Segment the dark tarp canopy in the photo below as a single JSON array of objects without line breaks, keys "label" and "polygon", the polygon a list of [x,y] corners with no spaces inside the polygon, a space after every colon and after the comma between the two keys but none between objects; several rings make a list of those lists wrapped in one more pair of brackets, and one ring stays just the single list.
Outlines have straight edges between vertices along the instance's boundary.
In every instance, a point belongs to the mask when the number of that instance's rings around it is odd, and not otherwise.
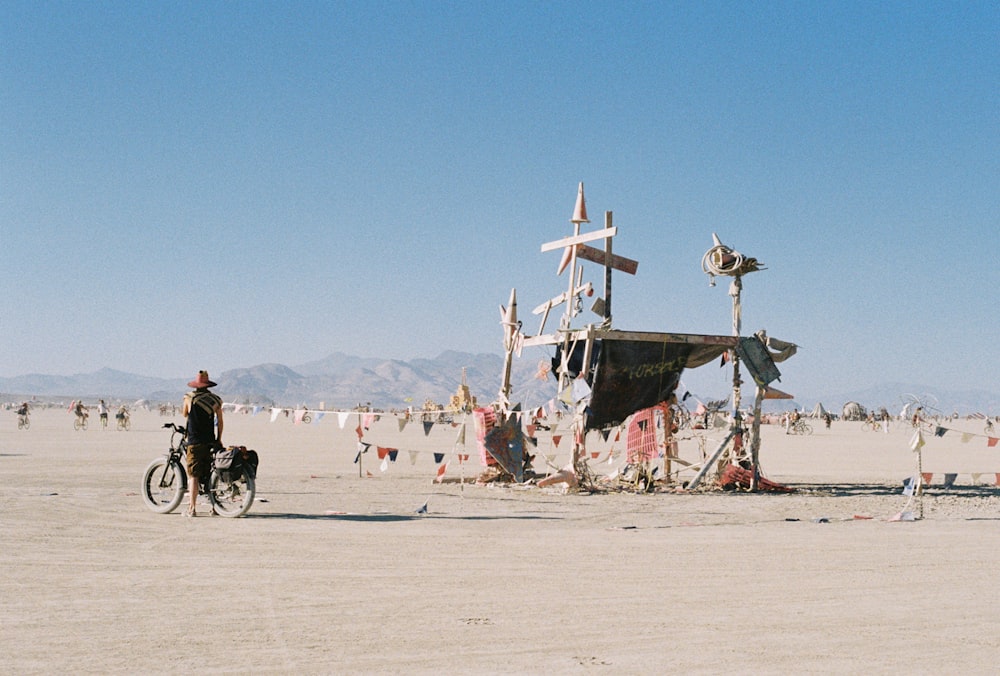
[{"label": "dark tarp canopy", "polygon": [[[612,332],[602,332],[602,336],[594,341],[586,380],[592,391],[586,422],[586,429],[599,429],[620,423],[633,413],[667,400],[675,390],[684,368],[694,368],[713,361],[736,344],[736,337],[632,332],[622,332],[621,336],[611,336]],[[571,377],[576,377],[582,369],[585,345],[581,342],[576,344],[567,366]],[[560,366],[559,352],[553,361],[554,373]]]}]

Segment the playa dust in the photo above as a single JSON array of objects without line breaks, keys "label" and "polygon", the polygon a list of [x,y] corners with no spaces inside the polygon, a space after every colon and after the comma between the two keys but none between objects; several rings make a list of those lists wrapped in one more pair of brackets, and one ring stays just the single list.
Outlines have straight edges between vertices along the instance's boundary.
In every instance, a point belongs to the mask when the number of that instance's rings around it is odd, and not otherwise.
[{"label": "playa dust", "polygon": [[[2,514],[0,672],[17,674],[62,671],[85,673],[334,673],[560,673],[993,671],[1000,633],[993,569],[1000,539],[1000,490],[993,485],[1000,465],[983,437],[961,443],[957,434],[927,440],[923,471],[960,473],[952,489],[932,485],[923,499],[923,520],[889,521],[907,507],[916,515],[919,505],[901,494],[902,481],[917,470],[908,429],[882,434],[861,431],[859,423],[837,423],[808,437],[787,437],[780,428],[765,426],[761,459],[767,477],[798,489],[792,494],[571,492],[554,489],[433,483],[436,467],[428,451],[449,452],[453,447],[413,426],[375,441],[401,450],[384,472],[373,448],[355,465],[356,435],[330,417],[310,425],[229,414],[225,439],[259,451],[258,499],[245,519],[153,514],[138,492],[143,470],[168,444],[162,422],[177,420],[138,410],[129,433],[96,428],[75,432],[66,410],[35,411],[30,431],[18,432],[13,412],[0,412],[0,510]],[[451,461],[447,476],[473,478],[480,470],[474,446],[467,466]]]}]

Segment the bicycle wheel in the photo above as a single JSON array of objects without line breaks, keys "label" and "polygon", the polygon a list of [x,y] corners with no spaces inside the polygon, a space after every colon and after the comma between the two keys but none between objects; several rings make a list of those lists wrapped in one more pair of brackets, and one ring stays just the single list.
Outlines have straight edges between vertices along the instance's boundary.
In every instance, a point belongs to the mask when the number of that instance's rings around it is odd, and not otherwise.
[{"label": "bicycle wheel", "polygon": [[151,510],[158,513],[169,513],[176,509],[180,504],[185,494],[186,482],[185,470],[178,464],[165,457],[160,457],[151,462],[146,469],[142,484],[142,493],[144,501]]},{"label": "bicycle wheel", "polygon": [[214,509],[220,515],[226,517],[236,517],[244,515],[250,508],[253,502],[255,494],[255,480],[242,468],[235,473],[221,473],[215,469],[211,474],[209,496]]},{"label": "bicycle wheel", "polygon": [[814,432],[811,426],[805,423],[803,423],[803,428],[802,433],[806,435],[810,435]]}]

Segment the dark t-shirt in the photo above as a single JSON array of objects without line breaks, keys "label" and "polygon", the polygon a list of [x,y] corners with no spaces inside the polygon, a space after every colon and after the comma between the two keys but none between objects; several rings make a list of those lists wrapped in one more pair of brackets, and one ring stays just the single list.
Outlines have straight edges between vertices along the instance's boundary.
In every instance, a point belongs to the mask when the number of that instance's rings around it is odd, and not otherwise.
[{"label": "dark t-shirt", "polygon": [[222,403],[220,398],[209,390],[202,389],[187,393],[186,397],[189,401],[189,411],[187,419],[187,444],[207,444],[216,442],[215,423],[215,414],[214,409]]}]

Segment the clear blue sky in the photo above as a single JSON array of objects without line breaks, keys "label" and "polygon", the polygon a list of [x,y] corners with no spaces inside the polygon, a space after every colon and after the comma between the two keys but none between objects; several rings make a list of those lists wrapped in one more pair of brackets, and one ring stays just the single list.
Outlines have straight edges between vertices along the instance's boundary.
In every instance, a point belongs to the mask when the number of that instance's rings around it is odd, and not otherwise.
[{"label": "clear blue sky", "polygon": [[[566,288],[555,272],[560,253],[540,253],[540,244],[569,235],[577,184],[584,180],[593,229],[610,209],[619,228],[614,251],[640,261],[637,277],[615,277],[616,328],[729,334],[731,309],[725,279],[712,289],[699,265],[713,235],[769,267],[744,279],[744,328],[802,344],[801,354],[783,365],[782,387],[802,395],[901,381],[996,391],[1000,224],[1000,5],[994,2],[453,2],[30,2],[0,4],[0,375],[87,373],[105,367],[147,375],[177,377],[273,362],[296,365],[339,351],[362,356],[432,357],[444,350],[500,352],[499,306],[516,286],[527,333],[538,330],[530,309]],[[600,282],[598,268],[588,265],[585,278]]]}]

